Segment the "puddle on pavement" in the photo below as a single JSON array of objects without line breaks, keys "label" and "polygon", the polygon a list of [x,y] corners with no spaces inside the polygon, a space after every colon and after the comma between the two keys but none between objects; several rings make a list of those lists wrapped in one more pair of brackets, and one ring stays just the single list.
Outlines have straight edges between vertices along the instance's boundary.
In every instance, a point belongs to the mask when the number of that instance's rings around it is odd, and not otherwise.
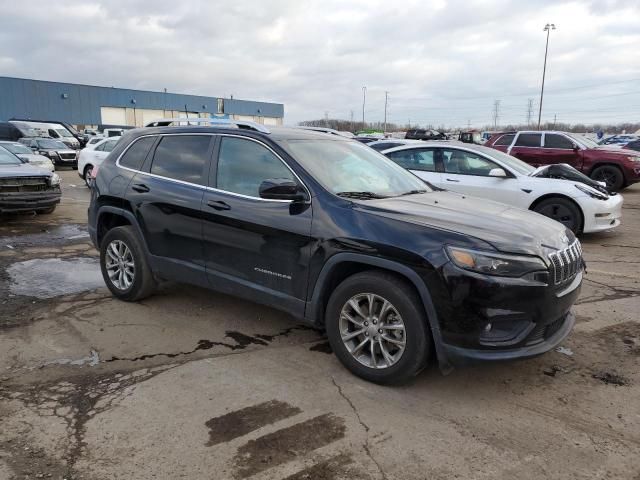
[{"label": "puddle on pavement", "polygon": [[51,228],[43,226],[40,232],[36,233],[30,233],[7,236],[0,236],[0,245],[13,247],[28,246],[34,246],[58,244],[70,241],[84,239],[89,240],[89,235],[85,227],[75,224],[67,224]]},{"label": "puddle on pavement", "polygon": [[64,259],[55,258],[47,259],[34,259],[12,264],[6,270],[9,276],[9,290],[11,294],[16,295],[35,297],[42,299],[52,298],[57,296],[82,292],[105,286],[97,258],[82,258]]}]

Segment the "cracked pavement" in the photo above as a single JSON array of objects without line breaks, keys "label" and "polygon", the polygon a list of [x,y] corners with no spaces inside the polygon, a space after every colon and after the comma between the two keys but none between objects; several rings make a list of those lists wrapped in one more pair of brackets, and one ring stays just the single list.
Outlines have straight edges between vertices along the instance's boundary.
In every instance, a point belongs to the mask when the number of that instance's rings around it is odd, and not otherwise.
[{"label": "cracked pavement", "polygon": [[[576,308],[577,323],[562,352],[553,351],[530,361],[476,365],[442,376],[436,367],[429,368],[407,386],[381,387],[352,377],[335,359],[321,333],[267,307],[185,285],[164,284],[158,294],[134,305],[113,300],[105,287],[94,288],[89,279],[97,266],[97,253],[88,242],[85,225],[88,193],[74,171],[63,171],[63,202],[53,215],[5,217],[0,222],[0,479],[111,479],[314,479],[587,478],[639,479],[640,465],[640,266],[640,184],[625,191],[624,221],[618,231],[582,236],[588,271]],[[27,275],[38,280],[33,296],[10,286]],[[55,289],[55,265],[81,272],[66,272],[64,293]]]}]

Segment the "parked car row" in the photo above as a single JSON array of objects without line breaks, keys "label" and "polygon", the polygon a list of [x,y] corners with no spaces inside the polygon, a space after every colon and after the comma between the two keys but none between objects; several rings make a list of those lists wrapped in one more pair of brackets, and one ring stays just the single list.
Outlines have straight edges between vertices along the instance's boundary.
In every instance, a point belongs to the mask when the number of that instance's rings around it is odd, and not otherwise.
[{"label": "parked car row", "polygon": [[[543,192],[563,190],[574,199],[608,194],[579,182],[534,176],[531,168],[497,150],[454,147],[448,143],[399,146],[385,152],[391,159],[360,143],[337,135],[292,128],[270,128],[249,122],[229,122],[212,126],[171,126],[173,119],[154,127],[128,131],[103,160],[92,184],[88,229],[99,254],[104,281],[114,296],[128,302],[141,299],[153,293],[158,278],[187,282],[273,306],[326,330],[333,351],[349,371],[370,381],[388,383],[409,379],[425,367],[432,355],[444,371],[467,361],[528,358],[553,349],[571,332],[575,319],[570,309],[579,295],[584,267],[580,243],[567,225],[526,209],[440,188],[432,183],[448,186],[465,175],[513,185],[511,203]],[[616,222],[620,195],[597,201],[613,205],[611,219]],[[406,168],[429,178],[423,181]]]}]

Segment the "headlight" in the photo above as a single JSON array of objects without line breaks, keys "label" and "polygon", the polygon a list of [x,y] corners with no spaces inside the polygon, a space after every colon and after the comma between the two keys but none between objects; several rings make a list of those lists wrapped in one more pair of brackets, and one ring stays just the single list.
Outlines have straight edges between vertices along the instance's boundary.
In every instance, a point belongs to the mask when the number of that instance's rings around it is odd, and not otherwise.
[{"label": "headlight", "polygon": [[640,156],[627,156],[627,159],[634,162],[640,162]]},{"label": "headlight", "polygon": [[601,192],[587,185],[581,184],[574,184],[575,187],[584,193],[590,196],[590,197],[602,200],[607,200],[608,196]]},{"label": "headlight", "polygon": [[51,186],[55,186],[60,185],[60,178],[58,174],[54,173],[50,176],[49,182]]},{"label": "headlight", "polygon": [[547,267],[543,261],[538,257],[530,256],[510,255],[498,253],[488,252],[448,246],[446,250],[451,261],[460,268],[484,274],[511,277],[521,277],[529,273],[539,271],[546,271]]},{"label": "headlight", "polygon": [[44,155],[48,154],[50,156],[58,156],[58,155],[57,151],[47,151],[42,153],[46,154]]}]

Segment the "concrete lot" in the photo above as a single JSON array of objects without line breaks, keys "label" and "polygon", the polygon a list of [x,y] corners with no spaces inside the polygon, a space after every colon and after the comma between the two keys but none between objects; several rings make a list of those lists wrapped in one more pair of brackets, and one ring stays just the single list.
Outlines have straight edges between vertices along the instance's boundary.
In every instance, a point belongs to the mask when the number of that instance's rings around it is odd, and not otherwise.
[{"label": "concrete lot", "polygon": [[185,285],[165,285],[157,295],[135,305],[112,300],[99,275],[96,252],[88,241],[85,222],[89,193],[74,171],[63,171],[63,203],[53,215],[12,217],[0,219],[0,479],[47,478],[62,479],[308,479],[595,478],[640,479],[640,185],[626,190],[623,225],[615,232],[582,237],[589,270],[576,311],[579,323],[564,345],[572,355],[553,351],[532,361],[474,366],[443,376],[433,367],[407,386],[389,388],[366,383],[350,375],[330,353],[322,335],[275,310]]}]

